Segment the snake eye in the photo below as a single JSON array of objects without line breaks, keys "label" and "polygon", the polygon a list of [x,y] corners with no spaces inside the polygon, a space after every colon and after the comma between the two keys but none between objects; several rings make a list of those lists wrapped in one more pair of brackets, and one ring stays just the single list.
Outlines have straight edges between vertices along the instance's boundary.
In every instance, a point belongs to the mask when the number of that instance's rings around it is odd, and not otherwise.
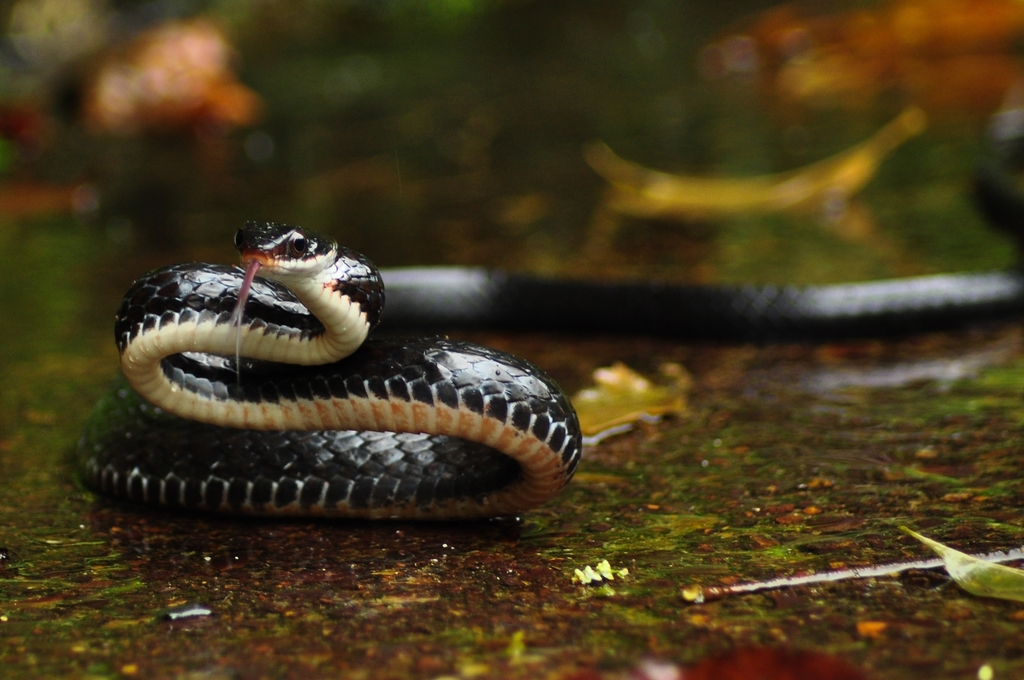
[{"label": "snake eye", "polygon": [[296,235],[290,240],[289,245],[291,252],[294,256],[301,256],[307,251],[308,241],[304,236]]},{"label": "snake eye", "polygon": [[233,242],[236,249],[241,247],[243,242],[243,229],[239,228],[235,233]]}]

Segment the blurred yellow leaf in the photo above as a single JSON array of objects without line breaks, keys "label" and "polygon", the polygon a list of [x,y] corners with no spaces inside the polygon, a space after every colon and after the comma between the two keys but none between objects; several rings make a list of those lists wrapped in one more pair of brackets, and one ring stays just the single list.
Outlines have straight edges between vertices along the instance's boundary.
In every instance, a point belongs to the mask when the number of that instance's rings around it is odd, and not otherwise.
[{"label": "blurred yellow leaf", "polygon": [[884,158],[905,141],[923,131],[927,123],[926,113],[916,107],[907,107],[901,114],[869,138],[845,151],[802,168],[782,173],[747,178],[683,176],[653,170],[620,158],[604,142],[595,142],[584,148],[584,157],[588,164],[612,186],[605,198],[605,205],[614,212],[639,217],[655,217],[685,219],[745,213],[761,213],[808,207],[818,208],[837,200],[844,200],[858,193],[873,176]]},{"label": "blurred yellow leaf", "polygon": [[950,577],[963,589],[975,595],[1024,602],[1024,570],[1017,569],[994,563],[963,553],[921,535],[905,527],[900,527],[903,531],[925,544],[940,556]]},{"label": "blurred yellow leaf", "polygon": [[656,385],[621,362],[616,362],[613,366],[597,369],[592,376],[596,386],[582,390],[572,398],[584,435],[598,441],[605,436],[628,429],[633,422],[644,417],[656,418],[666,414],[682,412],[686,409],[686,395],[691,381],[685,370],[677,364],[667,364],[662,369],[662,374],[673,381],[668,385]]}]

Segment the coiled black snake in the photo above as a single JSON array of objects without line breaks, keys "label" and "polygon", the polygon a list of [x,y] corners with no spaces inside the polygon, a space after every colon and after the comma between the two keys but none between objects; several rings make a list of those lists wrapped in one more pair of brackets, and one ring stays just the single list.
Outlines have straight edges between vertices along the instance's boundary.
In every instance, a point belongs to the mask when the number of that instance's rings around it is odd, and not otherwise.
[{"label": "coiled black snake", "polygon": [[[100,402],[78,446],[78,463],[83,479],[93,488],[115,496],[171,506],[235,512],[373,517],[460,518],[515,514],[549,499],[571,479],[581,452],[581,437],[574,409],[552,380],[538,369],[515,357],[476,345],[439,339],[363,341],[379,318],[384,292],[379,274],[366,259],[317,234],[274,223],[248,223],[235,238],[247,268],[245,275],[236,267],[184,264],[156,270],[136,282],[126,294],[116,320],[115,333],[127,384]],[[257,270],[272,281],[252,280]],[[246,360],[235,364],[235,349]]]},{"label": "coiled black snake", "polygon": [[[93,488],[119,497],[179,507],[253,513],[426,518],[478,517],[517,513],[549,499],[571,479],[581,452],[581,438],[573,407],[552,381],[534,366],[508,355],[471,344],[438,339],[361,341],[380,318],[384,294],[380,274],[362,257],[317,234],[275,223],[248,223],[235,240],[250,268],[246,278],[238,268],[212,265],[177,265],[152,272],[135,283],[124,299],[115,330],[127,382],[102,400],[86,427],[77,454],[82,478]],[[524,328],[581,332],[617,329],[682,338],[768,341],[866,336],[944,329],[1024,312],[1024,274],[1018,271],[944,275],[815,287],[720,287],[561,281],[468,268],[384,270],[389,299],[386,326]],[[1019,237],[1024,228],[998,216],[1017,213],[1018,196],[998,188],[1008,183],[979,172],[978,197],[984,214]],[[241,325],[231,322],[241,293],[259,267],[271,281],[255,279]],[[244,361],[235,365],[236,341]]]}]

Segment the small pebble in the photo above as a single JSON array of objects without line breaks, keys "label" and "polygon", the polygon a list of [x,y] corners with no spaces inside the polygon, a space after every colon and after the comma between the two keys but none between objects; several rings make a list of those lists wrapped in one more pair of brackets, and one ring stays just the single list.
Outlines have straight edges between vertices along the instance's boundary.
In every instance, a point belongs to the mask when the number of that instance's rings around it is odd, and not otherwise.
[{"label": "small pebble", "polygon": [[210,616],[213,614],[213,610],[205,606],[197,604],[191,603],[169,609],[163,614],[162,619],[169,621],[179,621],[183,620]]}]

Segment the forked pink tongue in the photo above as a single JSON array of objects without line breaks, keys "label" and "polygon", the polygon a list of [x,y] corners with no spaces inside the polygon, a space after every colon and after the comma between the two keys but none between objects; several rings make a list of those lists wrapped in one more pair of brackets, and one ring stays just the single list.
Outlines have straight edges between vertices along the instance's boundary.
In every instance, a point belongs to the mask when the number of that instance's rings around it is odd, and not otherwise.
[{"label": "forked pink tongue", "polygon": [[240,287],[236,305],[230,318],[230,322],[239,328],[243,317],[244,307],[248,297],[254,277],[262,264],[257,260],[252,260],[246,267],[243,281]]},{"label": "forked pink tongue", "polygon": [[261,264],[258,260],[253,260],[247,265],[242,283],[240,287],[236,305],[230,318],[231,324],[235,326],[236,334],[236,346],[235,350],[236,368],[236,373],[239,386],[241,381],[240,355],[241,337],[241,322],[243,317],[244,309],[251,287],[253,281],[257,272],[260,268]]}]

